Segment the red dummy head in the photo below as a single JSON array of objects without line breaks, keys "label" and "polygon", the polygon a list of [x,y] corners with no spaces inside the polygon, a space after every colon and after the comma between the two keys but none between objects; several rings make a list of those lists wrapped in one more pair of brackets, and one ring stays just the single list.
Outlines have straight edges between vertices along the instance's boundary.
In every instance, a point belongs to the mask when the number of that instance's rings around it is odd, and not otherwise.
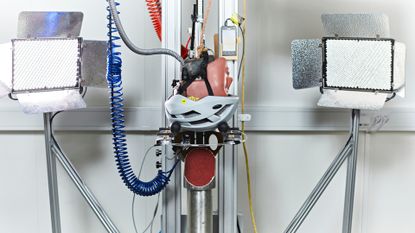
[{"label": "red dummy head", "polygon": [[[208,64],[207,71],[208,80],[212,88],[214,96],[228,96],[228,90],[232,82],[232,79],[229,75],[229,71],[227,65],[226,59],[222,58],[217,58],[216,60]],[[187,97],[194,97],[200,99],[209,95],[205,82],[202,80],[195,80],[187,89],[186,93]]]}]

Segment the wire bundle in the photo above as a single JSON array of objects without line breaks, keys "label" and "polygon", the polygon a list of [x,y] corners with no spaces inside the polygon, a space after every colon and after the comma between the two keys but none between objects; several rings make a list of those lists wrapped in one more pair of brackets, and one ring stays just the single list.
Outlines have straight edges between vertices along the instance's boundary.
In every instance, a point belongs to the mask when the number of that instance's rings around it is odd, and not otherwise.
[{"label": "wire bundle", "polygon": [[[108,55],[107,74],[107,81],[111,96],[110,95],[111,115],[112,125],[113,145],[118,171],[124,183],[134,193],[141,196],[152,196],[162,191],[166,186],[179,160],[171,170],[166,172],[159,170],[157,176],[152,180],[148,182],[143,182],[135,175],[130,163],[127,148],[125,128],[125,120],[123,100],[123,92],[121,70],[122,72],[122,63],[121,54],[118,50],[121,46],[115,42],[121,39],[119,35],[115,35],[118,31],[115,25],[110,9],[108,8],[109,13],[107,19],[108,17],[109,22],[107,26],[109,31],[108,34],[109,39],[107,55]],[[117,7],[120,3],[116,3]]]}]

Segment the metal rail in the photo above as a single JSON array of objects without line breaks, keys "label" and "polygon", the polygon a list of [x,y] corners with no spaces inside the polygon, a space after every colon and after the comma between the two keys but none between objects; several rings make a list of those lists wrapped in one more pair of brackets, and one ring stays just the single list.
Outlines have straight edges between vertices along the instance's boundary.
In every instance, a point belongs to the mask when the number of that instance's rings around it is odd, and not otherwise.
[{"label": "metal rail", "polygon": [[61,233],[60,211],[59,206],[59,200],[58,187],[56,165],[56,159],[53,154],[51,148],[52,137],[51,120],[51,113],[44,113],[44,128],[46,151],[47,165],[48,183],[49,195],[50,209],[52,229],[52,233]]},{"label": "metal rail", "polygon": [[355,193],[356,173],[357,168],[358,146],[359,135],[360,115],[360,110],[353,110],[352,115],[352,127],[351,132],[352,136],[352,140],[354,144],[351,155],[349,156],[348,161],[346,187],[345,199],[343,221],[343,226],[342,233],[351,233],[352,229],[353,214],[354,200]]}]

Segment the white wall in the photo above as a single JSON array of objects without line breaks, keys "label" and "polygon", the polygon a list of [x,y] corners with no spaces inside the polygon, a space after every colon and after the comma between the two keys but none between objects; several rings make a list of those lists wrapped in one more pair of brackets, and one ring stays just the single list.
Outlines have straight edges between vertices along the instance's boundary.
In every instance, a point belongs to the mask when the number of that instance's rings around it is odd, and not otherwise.
[{"label": "white wall", "polygon": [[[264,0],[259,1],[248,1],[248,105],[253,109],[271,109],[266,114],[282,115],[289,110],[291,118],[286,123],[260,122],[264,124],[275,125],[272,132],[250,132],[248,144],[252,165],[255,209],[260,232],[282,232],[345,141],[347,135],[336,127],[340,122],[343,129],[348,123],[346,114],[338,113],[339,119],[333,119],[337,124],[326,124],[323,131],[313,131],[325,122],[314,105],[318,96],[317,90],[294,91],[291,87],[290,42],[296,38],[321,38],[320,14],[326,12],[386,12],[391,18],[392,36],[408,44],[408,98],[388,104],[388,111],[400,111],[406,114],[406,123],[412,123],[415,95],[410,91],[415,85],[411,78],[415,74],[412,42],[415,38],[412,28],[415,17],[412,13],[415,3],[408,0],[389,1],[385,0],[338,0],[334,1],[314,0]],[[362,133],[360,143],[359,168],[354,233],[415,232],[413,216],[415,190],[412,183],[415,177],[414,136],[411,132],[381,132],[372,134]],[[49,210],[43,136],[39,130],[42,122],[40,116],[24,116],[20,114],[18,104],[4,98],[0,103],[0,140],[2,161],[0,165],[0,232],[10,233],[31,232],[50,233]],[[58,138],[71,159],[123,233],[133,231],[131,220],[131,194],[124,186],[118,176],[111,150],[111,137],[108,131],[93,131],[108,122],[99,121],[108,117],[102,112],[107,106],[107,92],[103,90],[91,90],[87,96],[90,112],[87,126],[73,117],[84,113],[71,114],[69,126],[58,118],[58,123],[69,129],[74,125],[80,125],[92,131],[71,131],[59,132]],[[0,35],[0,42],[6,42],[15,35],[15,27],[18,12],[24,10],[77,10],[85,13],[82,35],[89,39],[106,39],[106,14],[104,1],[93,0],[83,1],[79,0],[63,1],[41,0],[29,3],[21,0],[7,2],[8,9],[1,14],[2,28]],[[161,98],[159,58],[136,56],[124,49],[125,92],[127,97],[127,106],[136,111],[155,110],[159,105]],[[59,181],[63,232],[95,233],[105,231],[63,171],[59,168]],[[327,233],[340,232],[344,192],[344,168],[334,180],[299,232]],[[126,28],[133,40],[143,47],[157,47],[158,43],[146,13],[144,0],[124,2],[121,9]],[[154,134],[139,132],[129,133],[129,145],[135,169],[147,147],[153,143]],[[241,154],[240,159],[239,201],[240,209],[244,216],[245,232],[251,232],[248,210],[243,159]],[[149,221],[155,201],[155,197],[148,199],[136,199],[137,221],[141,229]],[[154,169],[154,163],[149,161],[143,178],[150,178]],[[134,115],[127,122],[134,130],[141,122]],[[307,121],[305,112],[317,118],[307,123],[316,127],[306,128],[302,123]],[[157,126],[160,118],[156,114],[152,121],[144,122]],[[212,24],[216,22],[213,11]],[[100,124],[90,126],[95,120]],[[401,125],[400,130],[405,130],[405,125]],[[186,0],[185,5],[193,2]],[[395,118],[391,114],[391,123]]]}]

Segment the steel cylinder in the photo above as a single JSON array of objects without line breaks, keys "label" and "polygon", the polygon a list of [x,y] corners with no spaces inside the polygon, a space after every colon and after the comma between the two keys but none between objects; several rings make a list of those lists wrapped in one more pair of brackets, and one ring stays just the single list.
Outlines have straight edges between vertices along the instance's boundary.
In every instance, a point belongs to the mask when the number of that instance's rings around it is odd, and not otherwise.
[{"label": "steel cylinder", "polygon": [[188,208],[187,233],[213,233],[213,222],[212,201],[212,190],[197,191],[195,190],[188,190]]}]

